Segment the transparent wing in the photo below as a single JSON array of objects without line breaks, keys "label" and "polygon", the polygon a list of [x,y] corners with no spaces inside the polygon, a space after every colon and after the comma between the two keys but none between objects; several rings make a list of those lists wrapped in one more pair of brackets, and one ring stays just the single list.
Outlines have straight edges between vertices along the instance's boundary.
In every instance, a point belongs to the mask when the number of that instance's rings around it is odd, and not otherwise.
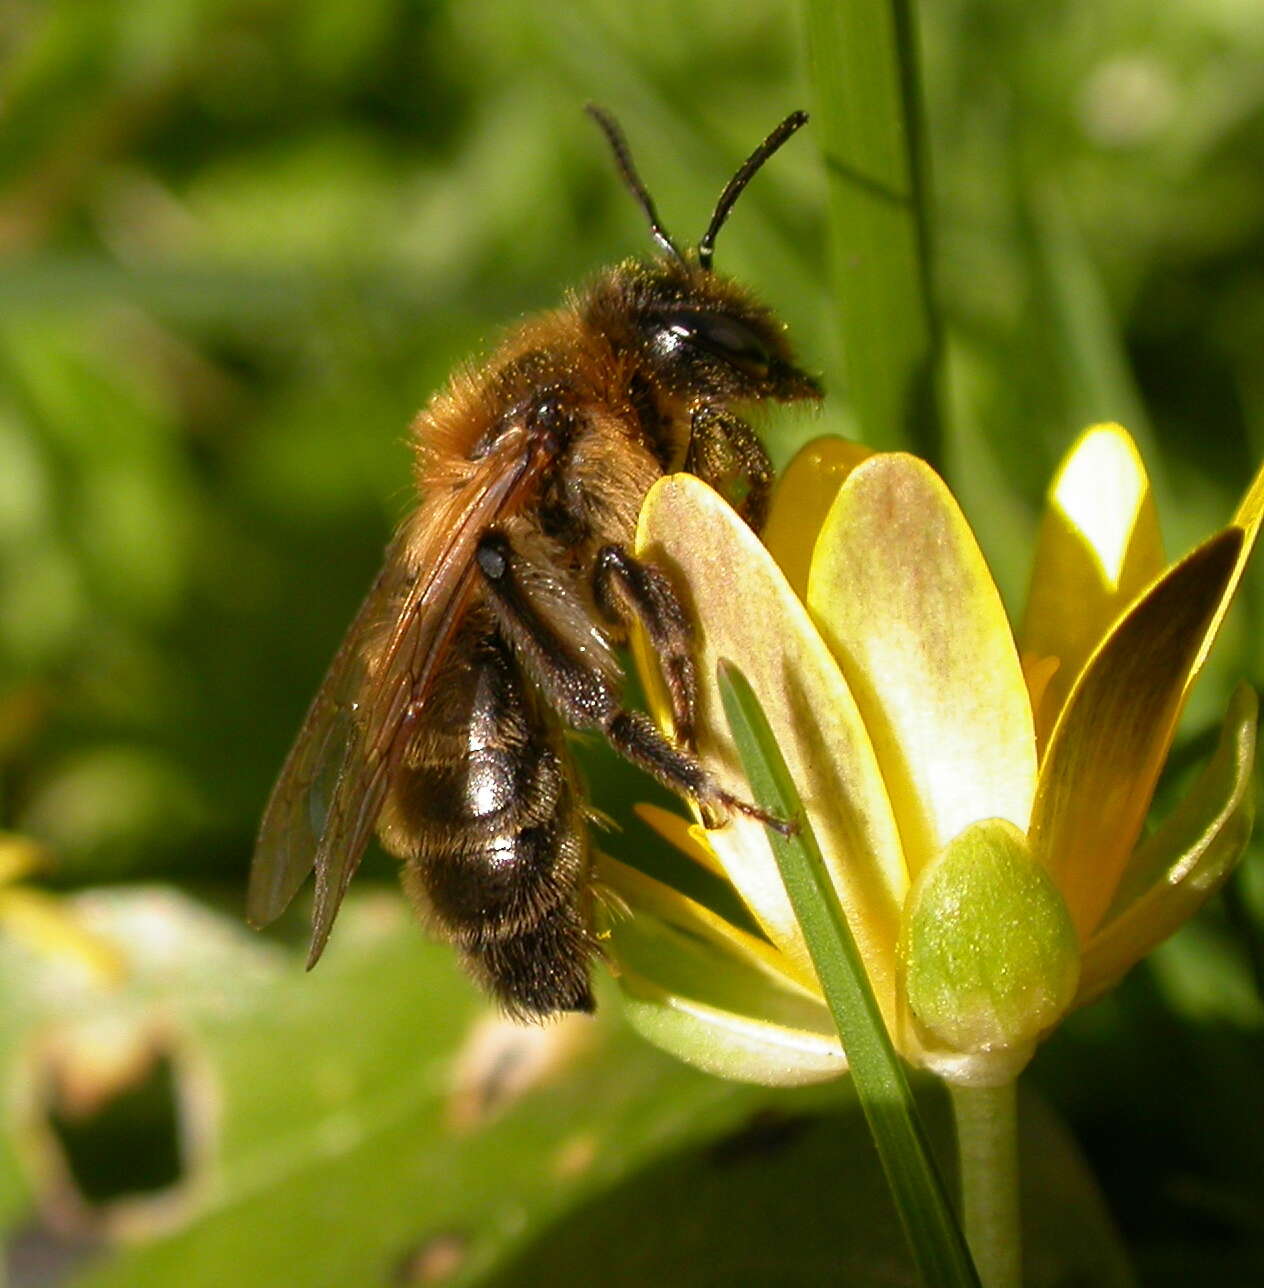
[{"label": "transparent wing", "polygon": [[548,458],[542,444],[519,425],[499,435],[494,448],[448,487],[432,495],[391,545],[383,568],[340,647],[304,721],[265,810],[253,858],[247,900],[247,919],[260,927],[280,916],[313,868],[317,876],[308,967],[319,959],[346,889],[374,829],[394,771],[407,743],[409,729],[424,705],[439,666],[467,608],[475,583],[474,549],[486,529],[518,506]]},{"label": "transparent wing", "polygon": [[410,574],[400,560],[401,537],[387,551],[385,563],[342,642],[307,713],[268,801],[255,847],[247,895],[247,919],[257,927],[266,926],[283,912],[314,867],[320,843],[328,831],[332,802],[341,783],[345,791],[363,740],[361,724],[357,719],[357,706],[366,686],[369,644],[395,604],[399,604]]}]

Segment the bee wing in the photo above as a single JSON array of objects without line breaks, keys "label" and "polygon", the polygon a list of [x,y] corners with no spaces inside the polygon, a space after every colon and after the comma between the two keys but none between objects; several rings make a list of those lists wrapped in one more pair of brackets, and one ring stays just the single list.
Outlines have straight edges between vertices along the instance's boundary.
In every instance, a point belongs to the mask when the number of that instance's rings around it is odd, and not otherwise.
[{"label": "bee wing", "polygon": [[347,887],[376,824],[393,771],[475,587],[475,547],[487,528],[513,509],[549,457],[541,442],[519,424],[501,433],[492,449],[443,495],[433,497],[390,547],[384,567],[346,636],[308,712],[266,808],[253,857],[246,912],[252,924],[263,927],[280,915],[314,867],[317,875],[308,968],[318,960]]},{"label": "bee wing", "polygon": [[401,541],[398,537],[389,549],[383,567],[342,642],[310,706],[269,799],[255,847],[247,894],[247,919],[258,928],[268,925],[284,911],[314,866],[322,839],[329,831],[333,802],[349,773],[363,741],[362,727],[355,712],[367,678],[366,652],[371,639],[409,576],[399,557]]}]

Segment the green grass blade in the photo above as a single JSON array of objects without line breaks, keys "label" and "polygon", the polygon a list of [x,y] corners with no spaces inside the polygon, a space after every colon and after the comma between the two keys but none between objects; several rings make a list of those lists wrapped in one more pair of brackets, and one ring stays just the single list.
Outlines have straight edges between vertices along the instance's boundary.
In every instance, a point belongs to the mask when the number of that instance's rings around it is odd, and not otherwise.
[{"label": "green grass blade", "polygon": [[1104,285],[1065,200],[1054,184],[1032,185],[1025,195],[1024,215],[1030,230],[1038,296],[1046,305],[1055,348],[1051,357],[1057,362],[1065,386],[1069,423],[1076,428],[1106,419],[1123,422],[1151,460],[1156,456],[1148,417],[1121,344]]},{"label": "green grass blade", "polygon": [[756,803],[775,816],[796,821],[798,828],[792,837],[767,829],[778,866],[849,1061],[852,1078],[921,1274],[929,1285],[975,1285],[979,1282],[963,1236],[953,1214],[899,1060],[889,1038],[857,948],[796,789],[761,708],[747,680],[734,665],[721,662],[718,679],[729,724]]},{"label": "green grass blade", "polygon": [[864,440],[881,448],[910,447],[937,464],[941,460],[940,399],[940,327],[934,303],[930,266],[929,179],[922,125],[913,15],[910,0],[805,0],[805,15],[816,110],[813,124],[826,161],[833,277],[842,342],[844,380],[833,387],[846,389]]}]

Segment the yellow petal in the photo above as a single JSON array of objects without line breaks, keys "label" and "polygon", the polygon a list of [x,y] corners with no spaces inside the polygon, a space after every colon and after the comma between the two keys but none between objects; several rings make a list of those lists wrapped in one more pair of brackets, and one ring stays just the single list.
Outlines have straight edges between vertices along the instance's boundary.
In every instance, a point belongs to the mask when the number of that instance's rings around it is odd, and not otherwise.
[{"label": "yellow petal", "polygon": [[[1021,656],[1021,662],[1028,691],[1031,707],[1039,726],[1039,715],[1050,682],[1059,669],[1060,663],[1058,658],[1049,656],[1038,656],[1028,653]],[[1036,729],[1039,743],[1039,728]]]},{"label": "yellow petal", "polygon": [[1104,424],[1085,430],[1067,455],[1051,485],[1039,537],[1027,610],[1020,638],[1023,653],[1059,661],[1042,696],[1036,723],[1042,748],[1079,673],[1108,628],[1138,593],[1162,572],[1165,564],[1157,515],[1144,465],[1130,435],[1118,425]]},{"label": "yellow petal", "polygon": [[[749,794],[725,723],[715,679],[717,660],[726,657],[742,670],[756,691],[817,831],[822,850],[888,1021],[894,1020],[895,954],[900,905],[907,883],[894,822],[868,738],[840,671],[779,569],[751,531],[716,493],[691,475],[679,474],[656,483],[642,510],[637,551],[667,571],[689,602],[698,634],[697,655],[703,702],[700,749],[707,764],[736,796]],[[767,937],[805,973],[812,969],[762,825],[740,815],[709,835],[710,844]]]},{"label": "yellow petal", "polygon": [[823,437],[807,444],[799,451],[779,477],[763,534],[764,543],[778,563],[794,591],[802,599],[806,598],[809,569],[817,536],[839,488],[853,469],[874,453],[874,449],[852,441],[836,437]]},{"label": "yellow petal", "polygon": [[77,962],[94,985],[112,989],[122,983],[126,975],[126,966],[120,952],[107,940],[80,925],[72,906],[63,899],[34,889],[8,887],[0,890],[0,934],[12,935],[34,950],[62,960]]},{"label": "yellow petal", "polygon": [[704,1070],[729,1079],[773,1085],[800,1085],[836,1077],[846,1071],[846,1062],[828,1012],[819,995],[784,973],[785,959],[766,943],[732,926],[694,902],[613,859],[600,860],[600,877],[626,901],[632,916],[612,921],[609,932],[610,953],[625,997],[625,1013],[640,1033],[660,1048]]},{"label": "yellow petal", "polygon": [[1079,1002],[1083,1004],[1115,985],[1129,968],[1188,920],[1229,876],[1249,841],[1254,813],[1254,764],[1258,702],[1252,689],[1243,683],[1233,695],[1216,752],[1177,809],[1134,851],[1113,908],[1085,948]]},{"label": "yellow petal", "polygon": [[1235,566],[1224,588],[1219,606],[1213,619],[1206,631],[1203,643],[1185,685],[1186,693],[1205,662],[1233,599],[1257,540],[1264,517],[1264,465],[1255,475],[1231,523],[1231,529],[1242,532],[1242,543]]},{"label": "yellow petal", "polygon": [[1234,515],[1231,525],[1253,532],[1258,530],[1264,511],[1264,466],[1260,467],[1253,478],[1247,492]]},{"label": "yellow petal", "polygon": [[895,811],[909,869],[914,876],[955,836],[980,819],[1003,818],[1025,831],[1037,774],[1029,696],[1014,641],[997,591],[972,534],[947,488],[928,466],[911,456],[887,453],[858,466],[841,489],[817,544],[809,587],[809,606],[842,666],[871,735]]},{"label": "yellow petal", "polygon": [[1064,895],[1082,941],[1087,941],[1113,900],[1126,860],[1139,834],[1171,739],[1187,685],[1223,612],[1223,603],[1239,569],[1244,533],[1232,527],[1209,540],[1173,568],[1124,614],[1082,671],[1054,731],[1041,770],[1031,832],[1034,854],[1048,867]]},{"label": "yellow petal", "polygon": [[[747,968],[773,979],[778,988],[821,1002],[821,996],[814,976],[802,973],[770,943],[731,923],[703,905],[658,880],[609,856],[603,855],[598,858],[597,871],[600,881],[617,895],[631,914],[630,918],[611,917],[610,936],[619,968],[634,967],[647,977],[657,977],[652,954],[643,954],[645,935],[638,931],[636,922],[646,915],[680,933],[687,941],[726,958],[741,958]],[[712,967],[706,967],[708,991],[715,997],[726,986]],[[737,1004],[741,997],[727,999]]]},{"label": "yellow petal", "polygon": [[18,881],[47,866],[49,862],[49,855],[46,849],[36,841],[17,833],[0,832],[0,886]]},{"label": "yellow petal", "polygon": [[701,867],[717,875],[724,876],[722,866],[706,841],[706,832],[699,824],[689,822],[671,811],[649,803],[638,803],[633,811],[650,827],[673,846]]}]

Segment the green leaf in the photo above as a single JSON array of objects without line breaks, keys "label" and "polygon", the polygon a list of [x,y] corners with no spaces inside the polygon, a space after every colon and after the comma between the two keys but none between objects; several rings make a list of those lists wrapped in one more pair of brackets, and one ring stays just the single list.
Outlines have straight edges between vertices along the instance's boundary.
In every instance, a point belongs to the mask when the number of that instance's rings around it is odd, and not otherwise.
[{"label": "green leaf", "polygon": [[[737,1086],[695,1072],[652,1049],[621,1024],[613,988],[601,987],[598,1016],[538,1028],[497,1023],[442,945],[427,944],[395,892],[351,890],[328,952],[316,972],[304,973],[300,954],[168,890],[120,887],[64,901],[64,910],[127,950],[133,976],[117,991],[86,981],[71,963],[26,952],[0,934],[0,1238],[12,1268],[33,1257],[58,1265],[62,1288],[264,1288],[429,1282],[421,1272],[447,1262],[453,1284],[584,1284],[645,1282],[714,1283],[714,1266],[730,1267],[734,1283],[775,1275],[785,1285],[817,1285],[823,1264],[846,1268],[861,1283],[910,1267],[847,1081],[784,1092]],[[49,1151],[48,1104],[59,1101],[45,1075],[55,1065],[85,1093],[129,1083],[129,1054],[170,1053],[183,1146],[184,1184],[146,1196],[132,1191],[142,1150],[170,1138],[160,1077],[124,1139],[96,1170],[116,1197],[76,1212]],[[1094,1272],[1110,1254],[1109,1223],[1084,1168],[1056,1128],[1041,1130],[1031,1152],[1043,1195],[1072,1193],[1076,1224],[1090,1233],[1071,1262],[1053,1231],[1041,1242],[1053,1264],[1079,1269],[1081,1282],[1115,1282]],[[950,1147],[941,1101],[931,1097],[938,1146]],[[533,1268],[560,1263],[559,1278],[533,1277]]]},{"label": "green leaf", "polygon": [[[759,1108],[778,1103],[766,1089],[737,1089],[664,1058],[619,1024],[613,990],[603,988],[598,1019],[577,1016],[549,1026],[517,1026],[495,1015],[458,971],[450,948],[427,943],[396,892],[351,892],[321,967],[305,974],[300,955],[168,891],[121,888],[66,901],[65,908],[126,948],[134,973],[121,991],[86,982],[63,962],[33,956],[0,939],[0,1102],[11,1108],[0,1133],[0,1236],[87,1252],[85,1264],[65,1282],[92,1288],[311,1285],[384,1284],[419,1247],[454,1233],[467,1279],[487,1274],[517,1254],[572,1205],[599,1189],[623,1184],[652,1157],[728,1135]],[[85,1207],[60,1162],[49,1106],[70,1098],[51,1091],[54,1068],[83,1106],[125,1090],[151,1050],[169,1054],[174,1069],[183,1171],[177,1184],[146,1196],[136,1177],[142,1150],[159,1133],[160,1115],[134,1124],[102,1173],[109,1197]]]},{"label": "green leaf", "polygon": [[[615,1187],[598,1192],[541,1233],[507,1271],[490,1279],[497,1288],[538,1288],[540,1284],[640,1288],[656,1282],[684,1288],[774,1283],[781,1288],[818,1288],[822,1285],[914,1284],[913,1267],[906,1262],[898,1220],[880,1178],[864,1118],[851,1097],[838,1104],[819,1088],[793,1093],[714,1144],[673,1151]],[[1023,1096],[1019,1122],[1025,1214],[1024,1246],[1031,1288],[1079,1283],[1105,1288],[1132,1288],[1133,1281],[1096,1189],[1070,1137],[1035,1098]],[[939,1087],[922,1081],[917,1099],[937,1150],[951,1151],[953,1134]],[[1065,1237],[1072,1221],[1077,1237]]]},{"label": "green leaf", "polygon": [[1143,401],[1136,386],[1103,283],[1062,194],[1054,184],[1047,183],[1024,192],[1032,227],[1032,252],[1039,296],[1046,303],[1051,335],[1051,355],[1063,382],[1068,423],[1075,427],[1115,420],[1127,426],[1149,462],[1158,459]]}]

